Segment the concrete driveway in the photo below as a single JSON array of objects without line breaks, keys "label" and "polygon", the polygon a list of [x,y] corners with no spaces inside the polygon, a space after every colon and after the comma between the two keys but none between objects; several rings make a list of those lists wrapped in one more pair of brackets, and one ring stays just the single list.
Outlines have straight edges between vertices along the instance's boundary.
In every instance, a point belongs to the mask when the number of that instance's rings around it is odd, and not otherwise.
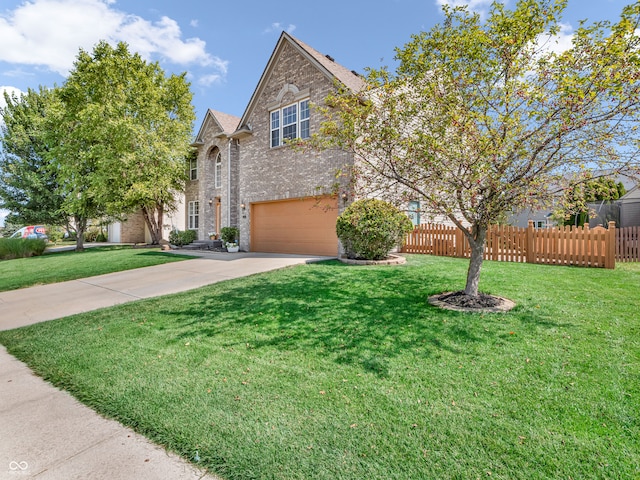
[{"label": "concrete driveway", "polygon": [[0,293],[0,330],[6,330],[136,300],[185,291],[221,281],[250,275],[295,265],[322,260],[328,257],[321,257],[277,254],[192,252],[178,251],[176,253],[193,255],[194,259],[102,275],[76,280],[9,291]]}]

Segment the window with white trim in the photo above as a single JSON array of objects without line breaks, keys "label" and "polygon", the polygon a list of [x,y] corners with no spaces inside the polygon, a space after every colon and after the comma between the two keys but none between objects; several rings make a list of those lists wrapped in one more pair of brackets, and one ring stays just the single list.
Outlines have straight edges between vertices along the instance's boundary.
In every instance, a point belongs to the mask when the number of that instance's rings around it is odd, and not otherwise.
[{"label": "window with white trim", "polygon": [[408,211],[407,213],[411,221],[414,226],[420,225],[421,221],[420,220],[420,201],[408,201]]},{"label": "window with white trim", "polygon": [[222,186],[222,160],[221,155],[222,154],[218,153],[215,159],[214,168],[214,184],[215,188],[221,188]]},{"label": "window with white trim", "polygon": [[199,225],[199,201],[189,201],[188,204],[188,229],[193,230],[198,229]]},{"label": "window with white trim", "polygon": [[189,176],[190,180],[195,180],[198,178],[197,159],[198,158],[190,158],[189,163]]},{"label": "window with white trim", "polygon": [[310,117],[310,111],[309,100],[306,99],[270,112],[270,144],[272,148],[277,147],[284,144],[285,140],[299,138],[304,139],[310,137],[310,129],[309,125]]}]

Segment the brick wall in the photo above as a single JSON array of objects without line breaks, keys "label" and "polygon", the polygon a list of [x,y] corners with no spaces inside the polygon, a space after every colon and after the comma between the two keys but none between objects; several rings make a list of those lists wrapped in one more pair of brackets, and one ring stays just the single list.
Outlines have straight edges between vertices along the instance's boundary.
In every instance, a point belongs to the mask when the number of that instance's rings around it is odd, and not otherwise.
[{"label": "brick wall", "polygon": [[120,242],[125,243],[145,243],[145,233],[146,227],[143,215],[141,211],[128,215],[126,220],[121,223],[120,234]]},{"label": "brick wall", "polygon": [[[253,135],[240,143],[239,181],[238,201],[247,207],[244,215],[240,215],[239,222],[241,233],[241,248],[248,249],[250,241],[250,231],[249,204],[255,202],[303,197],[332,192],[336,180],[336,173],[343,165],[351,163],[351,157],[348,153],[333,150],[321,152],[296,150],[288,146],[270,148],[270,124],[269,109],[273,107],[280,93],[290,85],[294,85],[299,92],[307,93],[312,104],[323,105],[325,96],[334,88],[333,81],[328,78],[286,41],[281,51],[262,85],[257,97],[254,101],[247,123],[252,125]],[[317,132],[322,119],[320,114],[312,108],[310,120],[311,133]],[[294,93],[286,92],[279,103],[283,106],[293,101]]]},{"label": "brick wall", "polygon": [[[226,211],[228,203],[227,199],[228,179],[228,147],[226,139],[215,137],[222,132],[218,125],[208,117],[204,129],[203,144],[198,146],[198,179],[187,183],[185,195],[185,207],[188,213],[188,203],[192,201],[199,201],[200,213],[198,233],[198,239],[207,239],[209,232],[216,231],[215,219],[216,199],[220,197],[222,218],[221,222],[222,226],[227,225]],[[222,188],[215,188],[215,161],[218,151],[221,155],[222,161]],[[185,220],[188,224],[188,214]],[[210,205],[209,199],[214,200]],[[187,225],[183,226],[186,230]]]}]

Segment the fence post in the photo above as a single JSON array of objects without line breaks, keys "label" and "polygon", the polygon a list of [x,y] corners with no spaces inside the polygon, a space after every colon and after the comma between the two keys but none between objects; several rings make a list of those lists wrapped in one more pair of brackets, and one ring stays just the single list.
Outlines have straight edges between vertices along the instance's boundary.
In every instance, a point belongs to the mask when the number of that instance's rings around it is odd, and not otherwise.
[{"label": "fence post", "polygon": [[526,232],[526,241],[525,245],[526,251],[526,263],[535,263],[534,246],[534,224],[533,220],[528,220],[528,226]]},{"label": "fence post", "polygon": [[606,233],[605,252],[605,269],[615,269],[616,251],[616,232],[615,221],[609,221],[608,225],[608,229]]}]

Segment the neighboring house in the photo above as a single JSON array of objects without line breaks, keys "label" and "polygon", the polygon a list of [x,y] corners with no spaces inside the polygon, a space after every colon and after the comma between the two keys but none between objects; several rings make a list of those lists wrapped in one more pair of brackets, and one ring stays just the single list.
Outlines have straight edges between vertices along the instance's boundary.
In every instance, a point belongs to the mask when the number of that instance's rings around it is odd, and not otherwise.
[{"label": "neighboring house", "polygon": [[617,201],[620,207],[620,227],[640,226],[640,186],[635,186],[630,190]]},{"label": "neighboring house", "polygon": [[[628,192],[618,200],[593,202],[586,204],[591,216],[589,220],[589,227],[593,228],[600,225],[606,226],[609,221],[615,221],[617,227],[622,227],[640,225],[640,189],[635,184],[635,180],[624,175],[615,175],[609,174],[617,183],[621,183]],[[551,209],[541,209],[539,210],[526,210],[510,216],[508,220],[508,224],[520,227],[527,227],[528,220],[533,220],[535,228],[544,228],[557,226],[552,217],[553,213]],[[594,174],[607,176],[606,171],[595,171]]]},{"label": "neighboring house", "polygon": [[312,105],[323,105],[326,97],[338,82],[356,92],[365,84],[357,74],[336,63],[330,56],[324,55],[283,31],[242,117],[238,118],[212,110],[208,111],[194,143],[198,151],[197,158],[190,167],[190,179],[185,196],[187,228],[197,230],[199,239],[206,239],[210,233],[219,233],[222,226],[237,226],[240,230],[240,248],[247,251],[326,255],[337,256],[339,247],[334,225],[338,215],[344,208],[347,201],[336,191],[336,174],[341,167],[352,164],[352,156],[340,150],[312,151],[296,148],[286,143],[287,139],[308,138],[317,131],[323,119]]},{"label": "neighboring house", "polygon": [[624,195],[617,200],[611,201],[605,201],[590,203],[588,205],[590,209],[595,215],[589,219],[589,226],[592,228],[599,225],[607,225],[609,221],[615,221],[617,227],[640,226],[640,187],[634,186]]},{"label": "neighboring house", "polygon": [[[132,214],[127,215],[126,221],[110,223],[107,228],[108,241],[114,243],[151,243],[151,236],[148,227],[147,227],[141,210]],[[165,213],[163,217],[163,223],[162,238],[168,241],[171,230],[178,229],[184,229],[185,221],[183,198],[179,198],[176,210],[170,213]]]},{"label": "neighboring house", "polygon": [[535,228],[545,228],[554,227],[558,224],[552,217],[552,211],[548,209],[532,210],[529,209],[510,216],[507,221],[508,224],[514,226],[527,229],[529,220],[533,220]]}]

